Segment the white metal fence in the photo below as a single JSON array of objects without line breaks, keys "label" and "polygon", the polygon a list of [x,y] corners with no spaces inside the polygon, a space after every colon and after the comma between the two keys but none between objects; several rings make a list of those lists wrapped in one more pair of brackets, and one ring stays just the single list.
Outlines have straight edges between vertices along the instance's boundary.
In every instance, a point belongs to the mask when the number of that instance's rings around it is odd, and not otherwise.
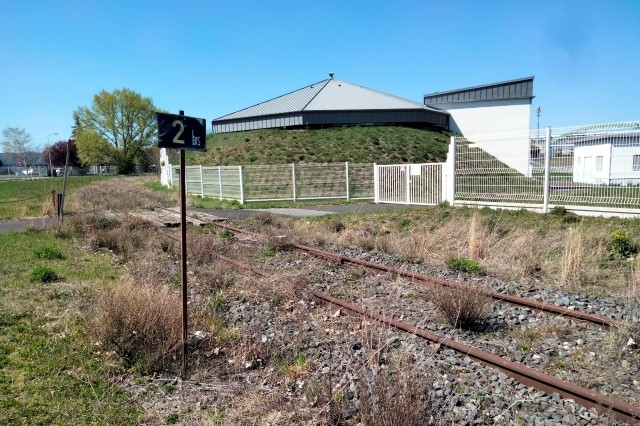
[{"label": "white metal fence", "polygon": [[[0,179],[15,178],[22,178],[45,177],[50,176],[49,167],[47,166],[32,166],[28,167],[10,166],[2,166],[0,169]],[[68,176],[102,175],[116,175],[118,170],[116,166],[98,166],[78,167],[68,166]],[[54,172],[55,176],[62,176],[64,172],[64,166],[54,167],[51,168]]]},{"label": "white metal fence", "polygon": [[[598,214],[640,215],[640,121],[534,130],[519,133],[475,136],[471,139],[452,136],[446,163],[387,165],[340,163],[326,164],[295,164],[256,166],[187,167],[187,193],[243,202],[272,200],[345,199],[373,199],[377,202],[428,205],[447,201],[453,205],[474,205],[532,209],[544,212],[555,206],[562,206],[575,211]],[[163,168],[162,182],[172,186],[177,180],[177,165]]]},{"label": "white metal fence", "polygon": [[375,198],[376,203],[414,204],[419,205],[435,205],[443,201],[446,190],[446,178],[444,174],[445,168],[443,163],[427,163],[423,164],[385,165],[376,165],[374,178],[376,191]]},{"label": "white metal fence", "polygon": [[640,121],[536,130],[520,134],[498,135],[475,137],[471,140],[461,137],[453,138],[455,153],[455,203],[464,204],[501,205],[536,208],[544,212],[557,205],[584,211],[635,213],[640,209]]},{"label": "white metal fence", "polygon": [[[245,202],[289,200],[338,199],[353,200],[374,198],[373,177],[373,164],[353,164],[347,163],[311,164],[253,165],[247,166],[186,166],[186,188],[188,194]],[[169,168],[170,172],[161,179],[169,186],[179,186],[179,167],[174,165]]]}]

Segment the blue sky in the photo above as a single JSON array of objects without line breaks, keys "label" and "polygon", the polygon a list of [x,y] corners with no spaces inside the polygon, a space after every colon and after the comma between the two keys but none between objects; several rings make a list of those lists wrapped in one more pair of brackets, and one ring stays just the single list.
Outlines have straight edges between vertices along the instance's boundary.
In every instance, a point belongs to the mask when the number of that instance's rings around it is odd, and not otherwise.
[{"label": "blue sky", "polygon": [[156,107],[173,112],[183,109],[187,115],[212,119],[327,78],[330,71],[343,80],[420,102],[424,94],[535,75],[533,109],[542,106],[541,127],[640,120],[640,0],[522,1],[456,0],[280,1],[183,1],[3,0],[0,5],[0,129],[17,126],[30,132],[34,148],[70,137],[73,111],[80,106],[90,106],[94,94],[126,87],[152,99]]}]

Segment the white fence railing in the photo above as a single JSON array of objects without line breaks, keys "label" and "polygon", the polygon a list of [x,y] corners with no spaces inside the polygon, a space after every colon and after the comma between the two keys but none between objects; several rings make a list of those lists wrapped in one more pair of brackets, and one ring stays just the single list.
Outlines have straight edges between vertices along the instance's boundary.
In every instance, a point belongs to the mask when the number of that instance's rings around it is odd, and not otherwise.
[{"label": "white fence railing", "polygon": [[[544,212],[555,206],[563,206],[571,210],[599,214],[640,215],[640,121],[536,130],[509,134],[475,136],[470,140],[460,136],[452,137],[446,163],[387,165],[340,163],[324,164],[293,164],[258,166],[187,167],[187,193],[243,202],[275,200],[342,199],[373,199],[377,202],[426,205],[446,201],[453,205],[473,205],[531,209]],[[177,166],[163,167],[162,182],[171,186],[177,181]]]},{"label": "white fence railing", "polygon": [[383,165],[375,165],[375,184],[376,190],[375,199],[376,203],[412,204],[421,205],[436,205],[443,201],[446,190],[446,180],[444,174],[445,168],[443,163],[427,163],[423,164]]},{"label": "white fence railing", "polygon": [[[291,200],[343,199],[347,200],[374,199],[373,176],[373,164],[353,164],[347,163],[311,164],[253,165],[245,166],[186,166],[186,189],[188,194],[245,202]],[[179,187],[179,167],[174,165],[163,170],[162,183],[172,187]]]},{"label": "white fence railing", "polygon": [[544,213],[554,206],[564,206],[579,210],[608,212],[610,208],[621,212],[640,209],[640,121],[608,124],[536,130],[520,134],[498,135],[475,137],[471,140],[460,137],[451,138],[455,151],[455,202],[465,204],[498,204],[538,208]]}]

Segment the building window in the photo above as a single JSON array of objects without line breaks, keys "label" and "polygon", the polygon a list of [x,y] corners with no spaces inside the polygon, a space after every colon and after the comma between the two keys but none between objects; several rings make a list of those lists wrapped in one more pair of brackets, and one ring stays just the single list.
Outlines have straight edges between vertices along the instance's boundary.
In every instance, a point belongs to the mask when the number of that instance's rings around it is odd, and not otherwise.
[{"label": "building window", "polygon": [[633,156],[633,171],[640,171],[640,154],[636,154],[634,155]]},{"label": "building window", "polygon": [[601,172],[603,169],[603,156],[596,156],[596,164],[595,169],[596,171]]}]

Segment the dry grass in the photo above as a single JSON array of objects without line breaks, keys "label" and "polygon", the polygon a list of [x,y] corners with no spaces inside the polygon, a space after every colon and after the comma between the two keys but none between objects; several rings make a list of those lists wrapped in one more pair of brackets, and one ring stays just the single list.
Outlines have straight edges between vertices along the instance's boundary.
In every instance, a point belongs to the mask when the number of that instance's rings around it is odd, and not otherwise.
[{"label": "dry grass", "polygon": [[562,283],[571,287],[575,287],[581,285],[581,267],[583,260],[583,236],[582,227],[570,229],[565,246],[564,255],[562,262],[562,272],[561,279]]},{"label": "dry grass", "polygon": [[126,217],[122,219],[106,219],[94,216],[86,216],[81,219],[75,220],[70,226],[75,228],[75,232],[84,237],[88,247],[93,250],[105,249],[119,255],[125,260],[134,258],[145,246],[148,240],[152,227],[149,223],[142,220],[130,217]]},{"label": "dry grass", "polygon": [[[331,222],[321,219],[296,222],[293,228],[302,243],[324,247],[335,245],[345,247],[358,246],[366,250],[376,250],[405,260],[425,263],[431,266],[446,267],[447,259],[468,256],[481,260],[489,275],[500,279],[544,284],[553,286],[566,285],[579,286],[580,291],[622,296],[627,292],[629,281],[629,269],[627,264],[612,261],[607,247],[613,231],[623,229],[633,244],[640,239],[640,233],[637,221],[626,219],[582,218],[578,224],[553,215],[544,215],[522,211],[496,211],[485,209],[432,207],[402,212],[392,211],[373,215],[333,217]],[[581,246],[571,226],[582,229]],[[346,225],[339,232],[335,232],[335,223]],[[562,283],[563,272],[568,282]]]},{"label": "dry grass", "polygon": [[445,317],[452,326],[470,330],[476,330],[484,328],[487,324],[490,312],[491,298],[481,293],[474,287],[470,285],[462,284],[460,286],[454,287],[446,287],[442,286],[434,287],[429,293],[430,299]]},{"label": "dry grass", "polygon": [[150,371],[172,370],[181,340],[181,305],[178,297],[155,286],[147,285],[136,285],[129,283],[118,287],[103,297],[99,304],[94,325],[96,335],[104,347],[117,353],[128,367],[134,366],[143,372]]},{"label": "dry grass", "polygon": [[244,277],[237,280],[236,284],[228,290],[229,296],[248,300],[261,301],[267,300],[277,305],[284,301],[297,300],[305,297],[306,290],[308,287],[308,279],[303,271],[296,274],[274,274],[267,278]]},{"label": "dry grass", "polygon": [[[627,316],[631,322],[636,324],[640,323],[640,255],[636,255],[635,259],[631,268],[629,284],[625,297],[625,301]],[[636,341],[639,346],[640,344],[640,332]]]},{"label": "dry grass", "polygon": [[366,426],[416,426],[432,424],[433,416],[431,404],[429,397],[429,386],[406,372],[396,371],[392,373],[377,373],[368,389],[365,385],[366,381],[360,380],[359,396],[360,400],[360,416]]},{"label": "dry grass", "polygon": [[128,271],[131,278],[136,285],[149,285],[159,287],[168,287],[176,284],[179,279],[179,265],[166,253],[162,251],[156,241],[150,241],[145,245],[143,250],[139,251],[126,265]]},{"label": "dry grass", "polygon": [[479,223],[480,220],[478,212],[474,212],[469,227],[469,257],[473,259],[482,259],[485,253],[484,240],[484,231],[480,229],[481,225]]},{"label": "dry grass", "polygon": [[163,192],[154,191],[144,187],[144,182],[155,181],[156,177],[120,177],[90,184],[76,191],[65,204],[65,210],[69,210],[71,214],[98,213],[108,211],[112,211],[121,213],[143,208],[152,208],[158,206],[166,207],[175,205],[177,201],[176,195]]},{"label": "dry grass", "polygon": [[[222,244],[221,240],[215,235],[199,232],[188,232],[187,237],[187,257],[191,266],[198,267],[211,264],[217,261],[217,254],[221,253]],[[176,250],[175,255],[178,259],[180,255],[180,244],[177,242],[174,246]]]}]

